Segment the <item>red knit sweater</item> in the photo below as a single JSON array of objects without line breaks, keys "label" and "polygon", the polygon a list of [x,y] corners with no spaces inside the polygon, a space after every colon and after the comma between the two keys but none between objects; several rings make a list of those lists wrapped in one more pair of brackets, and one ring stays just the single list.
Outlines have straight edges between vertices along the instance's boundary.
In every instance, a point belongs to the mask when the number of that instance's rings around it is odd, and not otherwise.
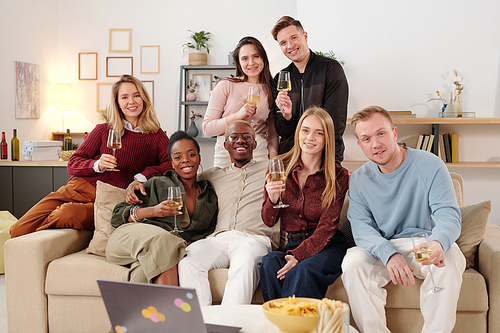
[{"label": "red knit sweater", "polygon": [[167,155],[167,149],[169,141],[168,137],[161,128],[155,133],[146,134],[133,132],[125,129],[122,138],[122,148],[115,151],[118,172],[106,171],[103,173],[96,173],[93,168],[95,161],[99,159],[102,154],[112,154],[112,149],[107,148],[108,124],[104,123],[96,126],[69,160],[67,168],[69,175],[81,177],[94,186],[96,186],[97,180],[122,188],[126,188],[134,179],[134,175],[141,173],[148,179],[154,176],[163,175],[167,170],[172,169],[171,163]]}]

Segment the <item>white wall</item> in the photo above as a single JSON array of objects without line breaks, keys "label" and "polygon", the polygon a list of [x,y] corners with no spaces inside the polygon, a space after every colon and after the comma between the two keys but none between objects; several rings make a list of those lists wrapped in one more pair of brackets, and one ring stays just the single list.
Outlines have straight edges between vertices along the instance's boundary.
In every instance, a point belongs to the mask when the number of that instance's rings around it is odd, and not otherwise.
[{"label": "white wall", "polygon": [[[500,22],[495,17],[500,11],[500,3],[474,2],[470,0],[453,0],[411,2],[391,0],[376,1],[362,0],[282,0],[245,2],[240,0],[185,1],[161,0],[138,1],[124,0],[20,0],[16,1],[0,0],[0,39],[2,47],[0,54],[0,94],[2,101],[0,131],[6,131],[10,139],[12,128],[18,128],[21,141],[47,139],[50,132],[61,129],[60,115],[50,113],[46,94],[52,82],[72,83],[75,102],[73,115],[66,116],[65,126],[76,132],[90,131],[100,120],[96,112],[96,81],[78,81],[78,52],[98,52],[99,82],[114,82],[115,78],[106,78],[105,61],[107,56],[134,56],[134,75],[143,80],[155,80],[155,104],[163,128],[170,134],[177,129],[179,82],[179,66],[187,63],[187,54],[183,53],[181,45],[188,41],[188,30],[207,30],[211,32],[209,64],[220,65],[227,63],[227,55],[242,36],[251,35],[259,38],[267,50],[273,74],[288,64],[269,31],[281,15],[290,15],[300,19],[309,35],[309,45],[314,50],[334,50],[338,57],[346,62],[344,67],[350,84],[349,116],[367,105],[379,104],[391,110],[412,110],[419,117],[434,117],[439,110],[439,102],[426,103],[438,89],[447,99],[452,88],[453,68],[464,78],[464,111],[475,111],[478,117],[500,117]],[[14,64],[15,60],[40,64],[41,82],[41,118],[37,120],[15,120],[15,77]],[[500,161],[500,148],[492,143],[498,141],[498,126],[459,126],[461,159]],[[500,183],[497,169],[461,169],[454,169],[464,176],[466,184],[466,205],[485,200],[493,200],[492,222],[500,223],[500,200],[494,190]],[[133,53],[113,54],[108,53],[109,28],[133,28]],[[161,45],[160,74],[140,74],[140,45]],[[411,145],[418,133],[431,131],[427,125],[412,126],[400,126],[401,137]],[[348,128],[346,134],[346,159],[365,159]],[[211,143],[202,144],[205,168],[211,163]]]}]

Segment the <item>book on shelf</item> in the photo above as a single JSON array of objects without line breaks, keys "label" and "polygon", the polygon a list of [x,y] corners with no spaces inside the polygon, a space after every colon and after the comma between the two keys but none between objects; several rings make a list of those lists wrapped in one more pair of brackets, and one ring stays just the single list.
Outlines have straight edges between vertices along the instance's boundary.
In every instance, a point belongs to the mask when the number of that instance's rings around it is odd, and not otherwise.
[{"label": "book on shelf", "polygon": [[444,143],[444,139],[442,134],[440,134],[439,137],[439,152],[438,156],[446,163],[446,156]]},{"label": "book on shelf", "polygon": [[24,141],[24,147],[61,147],[63,146],[63,142],[62,141],[54,140],[47,140],[43,141]]},{"label": "book on shelf", "polygon": [[448,133],[444,133],[446,134],[443,134],[445,150],[446,161],[447,163],[451,163],[452,160],[451,155],[451,143],[450,134]]},{"label": "book on shelf", "polygon": [[396,115],[410,115],[413,113],[410,111],[388,111],[388,112],[391,116]]},{"label": "book on shelf", "polygon": [[45,161],[49,160],[51,161],[55,161],[59,160],[59,156],[57,155],[23,155],[25,161]]},{"label": "book on shelf", "polygon": [[40,147],[26,146],[25,149],[26,152],[36,153],[40,153],[45,154],[52,153],[56,152],[57,154],[61,149],[62,151],[62,146],[50,146]]},{"label": "book on shelf", "polygon": [[417,143],[415,149],[421,149],[423,141],[424,135],[422,134],[420,134],[418,138]]},{"label": "book on shelf", "polygon": [[426,150],[430,152],[432,151],[434,139],[434,135],[430,133],[429,138]]},{"label": "book on shelf", "polygon": [[439,152],[439,125],[433,124],[432,127],[432,134],[434,137],[432,148],[430,151],[437,156],[438,156]]},{"label": "book on shelf", "polygon": [[426,134],[424,134],[424,137],[421,148],[419,149],[423,150],[427,150],[428,143],[430,138],[430,135]]},{"label": "book on shelf", "polygon": [[459,135],[457,134],[451,134],[451,153],[452,163],[458,163],[459,161],[459,156],[458,149],[459,141],[458,143]]},{"label": "book on shelf", "polygon": [[391,118],[416,118],[416,114],[402,114],[400,115],[391,115]]}]

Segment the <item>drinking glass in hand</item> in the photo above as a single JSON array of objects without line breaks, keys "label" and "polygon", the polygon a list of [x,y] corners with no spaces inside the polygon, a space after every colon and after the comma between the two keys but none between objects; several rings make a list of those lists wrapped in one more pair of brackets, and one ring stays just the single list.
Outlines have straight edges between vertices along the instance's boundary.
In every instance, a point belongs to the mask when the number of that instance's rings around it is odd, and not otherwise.
[{"label": "drinking glass in hand", "polygon": [[[247,103],[250,104],[256,105],[260,103],[260,91],[259,86],[254,86],[250,85],[249,88],[247,96]],[[253,126],[254,124],[253,116],[252,116],[250,124]]]},{"label": "drinking glass in hand", "polygon": [[[281,92],[286,91],[286,92],[291,91],[291,87],[290,74],[288,71],[280,71],[278,78],[277,90]],[[287,111],[281,110],[277,111],[280,112],[285,112]]]},{"label": "drinking glass in hand", "polygon": [[[420,232],[412,235],[412,241],[414,250],[415,260],[420,263],[428,261],[430,256],[433,251],[433,247],[431,241],[430,241],[426,232]],[[429,266],[429,271],[430,275],[433,285],[433,287],[427,290],[427,294],[431,294],[440,292],[446,288],[436,286],[433,275],[432,271]]]},{"label": "drinking glass in hand", "polygon": [[[175,202],[170,206],[175,207],[182,207],[183,205],[182,197],[180,187],[168,187],[167,200],[170,201]],[[179,233],[184,231],[179,229],[178,230],[176,219],[177,214],[174,214],[174,227],[172,231],[169,232],[174,233]]]},{"label": "drinking glass in hand", "polygon": [[[119,130],[114,130],[110,129],[108,133],[107,147],[113,150],[112,151],[113,156],[115,156],[115,151],[116,149],[120,149],[122,147],[121,138],[121,131]],[[104,169],[107,171],[121,171],[118,169],[113,169]]]},{"label": "drinking glass in hand", "polygon": [[[285,185],[286,177],[283,162],[281,158],[275,158],[269,160],[269,171],[268,176],[269,182],[280,182]],[[282,201],[281,196],[281,191],[279,197],[279,203],[276,205],[272,207],[275,208],[285,208],[289,206],[288,204],[284,204]]]}]

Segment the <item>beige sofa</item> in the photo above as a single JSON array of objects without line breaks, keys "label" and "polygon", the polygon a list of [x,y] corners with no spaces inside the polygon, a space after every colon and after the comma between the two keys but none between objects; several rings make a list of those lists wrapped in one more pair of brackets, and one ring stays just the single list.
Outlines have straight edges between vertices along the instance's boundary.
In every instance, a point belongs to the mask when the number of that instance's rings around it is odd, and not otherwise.
[{"label": "beige sofa", "polygon": [[[6,241],[5,248],[7,308],[8,331],[12,333],[19,332],[107,332],[110,326],[95,278],[120,280],[125,268],[107,263],[105,257],[84,253],[93,235],[91,231],[78,231],[70,229],[52,230],[48,229]],[[467,269],[463,277],[463,283],[458,306],[457,323],[453,332],[462,333],[479,332],[500,333],[500,251],[500,226],[492,224],[486,224],[486,231],[478,248],[474,268]],[[388,291],[388,299],[386,307],[389,327],[393,332],[402,333],[420,332],[423,321],[419,311],[419,281],[417,284],[408,288],[390,285],[386,287]],[[209,272],[214,302],[221,301],[227,277],[227,270],[221,269]],[[327,297],[349,302],[340,278],[328,290]],[[463,184],[459,175],[454,175],[459,203],[463,202]],[[259,288],[254,297],[254,303],[262,303],[262,296]]]}]

